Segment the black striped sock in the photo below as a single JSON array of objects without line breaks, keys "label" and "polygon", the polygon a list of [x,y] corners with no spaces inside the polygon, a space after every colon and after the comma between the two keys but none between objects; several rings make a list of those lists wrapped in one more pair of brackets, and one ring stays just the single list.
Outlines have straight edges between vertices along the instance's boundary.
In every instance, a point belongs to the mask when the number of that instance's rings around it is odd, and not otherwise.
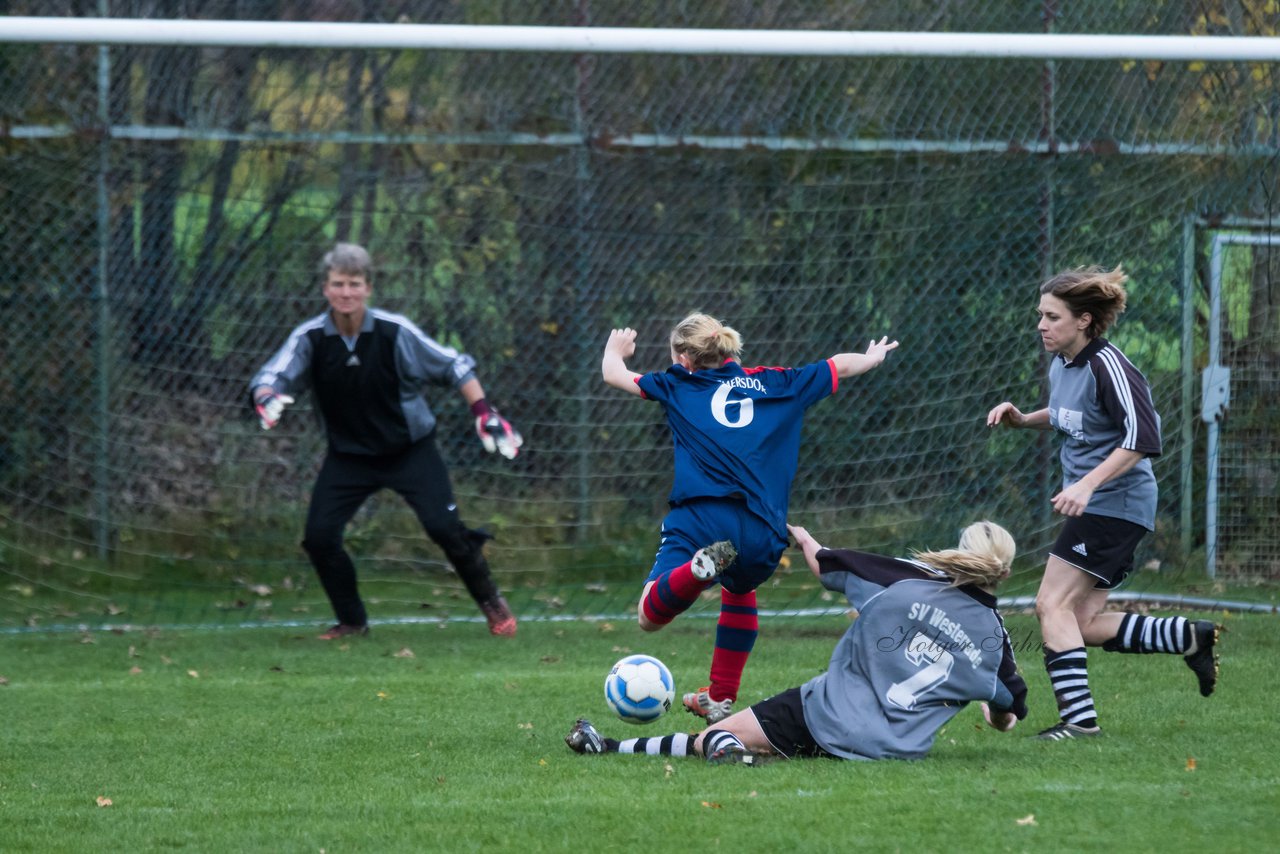
[{"label": "black striped sock", "polygon": [[691,735],[684,733],[677,733],[659,737],[642,737],[623,740],[617,743],[617,752],[650,755],[668,755],[678,757],[688,756],[693,739]]},{"label": "black striped sock", "polygon": [[1084,646],[1060,652],[1054,652],[1045,648],[1045,666],[1049,676],[1062,721],[1082,727],[1092,727],[1097,725],[1096,712],[1088,684],[1086,651]]},{"label": "black striped sock", "polygon": [[1189,654],[1193,641],[1191,622],[1182,617],[1159,618],[1126,613],[1115,638],[1104,643],[1103,650],[1125,653],[1169,653],[1181,655]]},{"label": "black striped sock", "polygon": [[718,751],[733,747],[745,750],[745,745],[736,735],[725,730],[713,729],[706,732],[703,744],[703,755],[708,758]]}]

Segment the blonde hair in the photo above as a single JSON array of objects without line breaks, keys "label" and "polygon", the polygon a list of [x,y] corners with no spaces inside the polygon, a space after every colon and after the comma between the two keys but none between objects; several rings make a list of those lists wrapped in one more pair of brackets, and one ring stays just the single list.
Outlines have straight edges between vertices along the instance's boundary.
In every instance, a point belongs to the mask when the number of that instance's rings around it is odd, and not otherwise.
[{"label": "blonde hair", "polygon": [[973,584],[983,587],[993,587],[1008,576],[1016,551],[1016,544],[1011,534],[1001,526],[993,522],[983,520],[969,525],[961,532],[958,548],[938,551],[913,552],[914,558],[925,563],[950,577],[954,586]]},{"label": "blonde hair", "polygon": [[718,367],[727,359],[737,359],[741,353],[742,341],[740,334],[734,329],[723,324],[715,318],[705,314],[695,312],[687,316],[676,325],[670,336],[670,346],[675,353],[687,356],[694,370]]},{"label": "blonde hair", "polygon": [[1051,278],[1040,286],[1040,293],[1052,295],[1063,301],[1074,316],[1078,317],[1086,313],[1091,314],[1091,322],[1086,332],[1090,339],[1098,337],[1107,331],[1126,308],[1127,294],[1124,284],[1129,280],[1120,265],[1109,271],[1102,267],[1094,265],[1061,272]]}]

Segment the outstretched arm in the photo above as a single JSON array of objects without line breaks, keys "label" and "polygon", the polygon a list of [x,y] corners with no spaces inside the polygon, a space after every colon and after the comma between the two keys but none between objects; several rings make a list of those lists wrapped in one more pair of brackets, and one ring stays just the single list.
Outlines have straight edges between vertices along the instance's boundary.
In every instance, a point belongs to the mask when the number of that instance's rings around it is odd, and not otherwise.
[{"label": "outstretched arm", "polygon": [[1002,426],[1024,428],[1051,429],[1048,407],[1026,414],[1022,413],[1012,402],[1004,401],[989,411],[986,422],[988,427]]},{"label": "outstretched arm", "polygon": [[803,526],[787,524],[787,528],[803,553],[808,566],[815,577],[821,578],[820,565],[816,554],[823,548]]},{"label": "outstretched arm", "polygon": [[883,362],[887,353],[900,345],[898,341],[889,342],[886,335],[878,341],[872,340],[865,353],[840,353],[832,356],[830,360],[834,366],[838,377],[843,379],[864,373],[874,368]]},{"label": "outstretched arm", "polygon": [[642,395],[636,380],[641,376],[627,368],[626,360],[634,354],[635,348],[636,331],[630,328],[612,329],[605,347],[601,365],[603,380],[610,386],[635,395]]}]

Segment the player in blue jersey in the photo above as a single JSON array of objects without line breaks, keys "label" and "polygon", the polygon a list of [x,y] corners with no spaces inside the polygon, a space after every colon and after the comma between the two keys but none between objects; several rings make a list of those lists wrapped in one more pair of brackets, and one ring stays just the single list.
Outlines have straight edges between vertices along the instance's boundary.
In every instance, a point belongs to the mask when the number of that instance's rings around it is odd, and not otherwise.
[{"label": "player in blue jersey", "polygon": [[1008,575],[1017,548],[1011,535],[998,524],[981,520],[963,529],[957,548],[916,553],[909,559],[821,547],[803,527],[790,528],[811,569],[826,588],[844,594],[859,614],[834,648],[827,670],[805,683],[744,709],[700,733],[617,740],[604,737],[586,719],[579,719],[565,738],[570,749],[583,754],[619,753],[705,756],[710,763],[757,764],[759,756],[830,757],[858,760],[890,758],[913,759],[927,756],[937,732],[969,702],[981,702],[984,717],[993,728],[1007,733],[1026,715],[1026,685],[1018,673],[1011,643],[995,604],[994,588]]},{"label": "player in blue jersey", "polygon": [[1043,633],[1045,662],[1059,710],[1060,722],[1038,734],[1043,739],[1060,740],[1100,734],[1087,673],[1086,646],[1122,653],[1168,653],[1181,655],[1197,677],[1202,696],[1210,696],[1217,680],[1216,645],[1218,629],[1211,621],[1103,612],[1109,593],[1132,572],[1136,545],[1155,524],[1157,488],[1150,460],[1161,453],[1160,423],[1146,379],[1113,344],[1101,337],[1125,309],[1127,277],[1119,267],[1110,271],[1095,266],[1061,272],[1041,285],[1038,329],[1045,350],[1051,354],[1048,407],[1026,414],[1007,401],[989,411],[986,425],[1057,430],[1062,436],[1063,487],[1051,500],[1054,510],[1067,518],[1049,556],[1036,599],[1036,612]]},{"label": "player in blue jersey", "polygon": [[518,622],[494,583],[482,546],[488,535],[466,527],[459,517],[448,472],[435,444],[436,418],[422,390],[427,384],[455,388],[470,406],[479,438],[487,450],[514,459],[522,441],[517,431],[488,404],[471,356],[435,342],[405,317],[367,305],[372,292],[372,261],[366,249],[354,244],[340,243],[324,256],[320,267],[328,310],[300,324],[250,381],[250,394],[264,430],[274,428],[298,392],[310,388],[329,446],[312,493],[302,545],[313,565],[339,622],[319,637],[328,640],[368,634],[367,612],[358,590],[355,565],[344,547],[344,528],[367,498],[384,487],[398,493],[411,505],[425,532],[441,549],[486,617],[492,635],[514,636]]},{"label": "player in blue jersey", "polygon": [[691,606],[703,590],[720,582],[721,606],[708,686],[682,697],[686,708],[713,723],[730,715],[742,674],[759,629],[755,589],[772,575],[787,544],[786,518],[791,484],[797,469],[803,415],[808,407],[835,392],[841,380],[876,368],[899,342],[873,339],[864,354],[842,353],[800,368],[744,368],[737,362],[743,345],[739,333],[707,314],[695,313],[683,319],[670,334],[671,367],[640,376],[625,364],[635,351],[636,332],[629,328],[612,330],[604,351],[601,374],[608,385],[662,404],[674,443],[674,480],[657,555],[639,602],[639,625],[646,631],[658,630]]}]

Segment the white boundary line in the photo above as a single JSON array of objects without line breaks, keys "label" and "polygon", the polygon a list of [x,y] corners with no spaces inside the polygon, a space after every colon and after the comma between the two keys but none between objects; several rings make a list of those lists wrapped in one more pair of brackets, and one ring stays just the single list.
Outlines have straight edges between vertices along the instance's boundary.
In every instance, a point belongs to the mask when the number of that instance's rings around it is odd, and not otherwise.
[{"label": "white boundary line", "polygon": [[[212,631],[250,629],[316,629],[326,627],[331,621],[310,619],[265,622],[161,624],[59,624],[35,627],[0,628],[0,636],[48,633],[91,632],[198,631]],[[1219,611],[1280,615],[1280,605],[1221,600],[1172,594],[1131,593],[1117,592],[1108,597],[1110,602],[1143,602],[1171,608],[1190,608]],[[518,617],[521,623],[540,623],[629,621],[635,618],[634,611],[615,613],[535,615]],[[449,617],[407,617],[371,619],[370,626],[433,625],[441,626],[451,623],[475,624],[486,622],[481,616]],[[853,610],[847,606],[780,610],[761,609],[758,616],[768,618],[840,616]],[[1034,595],[999,599],[997,607],[1007,611],[1031,609],[1034,605]],[[682,615],[681,619],[710,619],[718,616],[718,610],[708,609]]]}]

